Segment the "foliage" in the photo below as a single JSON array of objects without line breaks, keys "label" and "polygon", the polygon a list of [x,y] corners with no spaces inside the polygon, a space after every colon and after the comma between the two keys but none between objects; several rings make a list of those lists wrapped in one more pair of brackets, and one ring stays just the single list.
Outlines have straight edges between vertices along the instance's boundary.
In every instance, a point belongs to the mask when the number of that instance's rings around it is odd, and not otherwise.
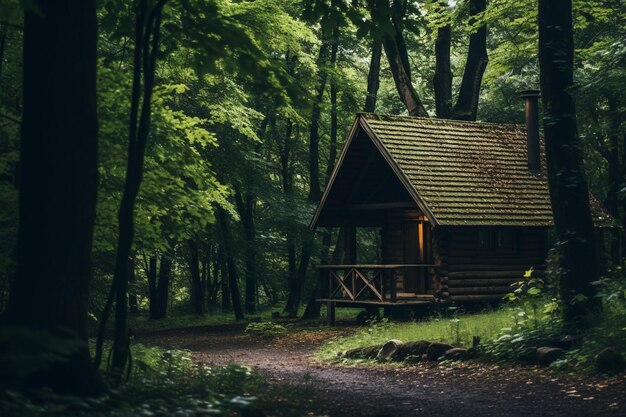
[{"label": "foliage", "polygon": [[[107,396],[91,399],[82,399],[43,393],[28,397],[16,392],[7,392],[0,398],[0,402],[7,416],[43,416],[60,415],[67,416],[87,414],[97,416],[167,416],[171,415],[188,416],[201,414],[222,415],[235,415],[241,410],[251,410],[256,408],[257,398],[252,394],[265,395],[263,388],[263,379],[249,367],[232,364],[222,368],[195,363],[188,352],[177,350],[168,350],[140,345],[134,345],[132,352],[134,366],[129,380],[115,397]],[[123,400],[116,399],[120,394]]]},{"label": "foliage", "polygon": [[[31,330],[21,326],[0,326],[0,381],[6,382],[12,379],[24,380],[40,372],[50,369],[53,364],[67,361],[84,347],[84,342],[74,334],[67,332],[59,332],[55,333],[45,330]],[[4,384],[0,382],[0,388]]]},{"label": "foliage", "polygon": [[612,347],[626,357],[626,277],[622,268],[618,267],[612,270],[604,278],[594,283],[598,288],[597,296],[602,302],[602,311],[593,318],[593,325],[579,347],[568,352],[564,359],[554,364],[567,369],[572,368],[594,372],[595,358],[598,353],[605,348]]},{"label": "foliage", "polygon": [[286,334],[288,330],[285,326],[271,322],[270,320],[266,322],[255,322],[248,324],[245,330],[245,333],[256,336],[264,338],[273,339]]},{"label": "foliage", "polygon": [[514,284],[515,290],[506,296],[514,313],[512,326],[503,328],[495,338],[484,343],[481,348],[481,352],[486,356],[497,360],[516,361],[533,361],[535,352],[538,347],[548,345],[557,338],[561,327],[559,315],[558,302],[557,298],[546,298],[546,282],[541,278],[533,276],[533,269],[526,271],[523,280]]}]

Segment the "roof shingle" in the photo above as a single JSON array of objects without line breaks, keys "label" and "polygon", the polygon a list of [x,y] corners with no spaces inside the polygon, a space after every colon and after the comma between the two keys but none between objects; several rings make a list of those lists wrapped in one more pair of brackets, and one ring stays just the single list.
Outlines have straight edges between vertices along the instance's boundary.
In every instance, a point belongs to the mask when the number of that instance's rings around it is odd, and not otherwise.
[{"label": "roof shingle", "polygon": [[[528,170],[525,126],[521,125],[455,121],[438,119],[361,113],[362,119],[381,142],[433,214],[440,225],[547,226],[552,226],[553,220],[543,151],[542,153],[542,173],[534,174]],[[597,226],[605,226],[610,220],[597,201],[592,198],[592,212]]]}]

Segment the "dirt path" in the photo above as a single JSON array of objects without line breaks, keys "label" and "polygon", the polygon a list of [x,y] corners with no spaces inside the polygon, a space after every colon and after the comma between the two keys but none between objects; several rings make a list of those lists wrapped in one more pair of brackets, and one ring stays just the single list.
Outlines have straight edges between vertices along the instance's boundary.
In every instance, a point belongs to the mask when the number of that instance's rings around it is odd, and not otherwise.
[{"label": "dirt path", "polygon": [[573,377],[546,375],[530,368],[515,368],[467,364],[452,366],[425,364],[406,366],[349,366],[317,362],[312,356],[318,346],[326,339],[339,334],[342,329],[320,330],[293,334],[270,342],[242,335],[241,327],[216,327],[162,332],[140,337],[142,342],[191,350],[197,360],[210,364],[223,365],[233,362],[253,366],[268,377],[268,381],[273,387],[301,390],[313,399],[316,406],[330,416],[453,416],[457,417],[476,416],[626,416],[626,378],[606,380],[596,379],[581,380]]}]

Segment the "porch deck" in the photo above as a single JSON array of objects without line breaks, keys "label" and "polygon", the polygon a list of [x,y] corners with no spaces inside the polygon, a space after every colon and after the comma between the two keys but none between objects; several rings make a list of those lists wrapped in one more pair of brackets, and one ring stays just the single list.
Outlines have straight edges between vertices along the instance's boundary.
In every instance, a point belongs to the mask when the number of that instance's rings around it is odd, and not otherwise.
[{"label": "porch deck", "polygon": [[[335,306],[352,307],[393,307],[426,305],[435,301],[434,295],[427,290],[426,282],[437,266],[433,264],[376,264],[372,265],[354,264],[344,265],[321,265],[317,267],[321,296],[316,300],[327,304],[327,316],[329,324],[333,325],[335,321]],[[409,270],[417,271],[420,278],[422,292],[415,292],[399,291],[397,273]]]}]

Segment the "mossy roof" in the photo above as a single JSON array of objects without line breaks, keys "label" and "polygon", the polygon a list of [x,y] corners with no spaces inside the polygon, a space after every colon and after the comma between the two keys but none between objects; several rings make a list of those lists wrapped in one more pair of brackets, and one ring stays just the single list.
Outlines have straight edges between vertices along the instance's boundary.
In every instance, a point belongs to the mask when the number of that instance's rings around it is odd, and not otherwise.
[{"label": "mossy roof", "polygon": [[[412,193],[437,225],[544,226],[552,226],[553,220],[546,171],[544,149],[542,144],[542,173],[531,173],[528,168],[525,125],[454,121],[440,119],[360,113],[357,120],[374,141],[379,141],[413,188]],[[607,226],[611,220],[596,199],[592,197],[592,212],[596,226]]]}]

